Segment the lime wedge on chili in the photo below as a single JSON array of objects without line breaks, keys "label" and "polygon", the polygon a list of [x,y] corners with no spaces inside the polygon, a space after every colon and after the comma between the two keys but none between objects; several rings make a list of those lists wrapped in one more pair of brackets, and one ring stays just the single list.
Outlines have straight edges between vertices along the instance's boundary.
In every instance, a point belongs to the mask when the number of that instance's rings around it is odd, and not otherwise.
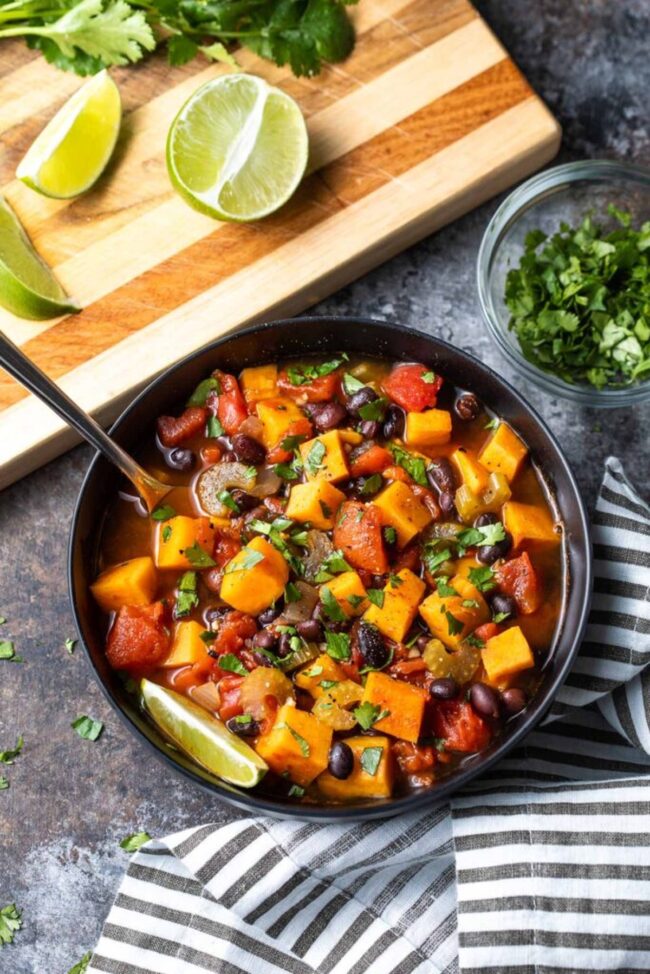
[{"label": "lime wedge on chili", "polygon": [[167,166],[172,183],[189,204],[201,212],[221,220],[241,222],[263,218],[276,210],[290,198],[302,179],[308,159],[308,136],[304,119],[296,102],[282,91],[251,75],[234,74],[215,78],[198,89],[183,106],[171,126],[167,144]]},{"label": "lime wedge on chili", "polygon": [[141,697],[146,710],[157,726],[182,750],[202,766],[228,782],[243,788],[250,788],[258,784],[268,769],[267,765],[249,745],[228,730],[224,724],[197,704],[173,691],[147,680],[143,679],[140,684]]},{"label": "lime wedge on chili", "polygon": [[78,311],[79,307],[65,292],[50,270],[34,249],[17,217],[6,201],[0,195],[0,305],[19,317],[31,319],[48,319],[65,313]]},{"label": "lime wedge on chili", "polygon": [[49,197],[65,199],[77,196],[92,186],[104,170],[113,152],[119,131],[121,119],[121,98],[116,84],[104,69],[93,77],[74,93],[40,133],[18,166],[16,174],[29,187]]}]

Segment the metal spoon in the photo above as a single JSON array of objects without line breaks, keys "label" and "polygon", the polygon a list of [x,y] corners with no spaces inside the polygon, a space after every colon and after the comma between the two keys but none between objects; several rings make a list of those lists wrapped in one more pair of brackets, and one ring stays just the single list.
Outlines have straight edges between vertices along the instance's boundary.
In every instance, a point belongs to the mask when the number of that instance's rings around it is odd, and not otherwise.
[{"label": "metal spoon", "polygon": [[96,421],[76,404],[28,358],[23,353],[17,346],[0,331],[0,365],[21,384],[45,403],[128,478],[142,498],[150,513],[173,488],[157,480],[145,470],[115,442],[106,433]]}]

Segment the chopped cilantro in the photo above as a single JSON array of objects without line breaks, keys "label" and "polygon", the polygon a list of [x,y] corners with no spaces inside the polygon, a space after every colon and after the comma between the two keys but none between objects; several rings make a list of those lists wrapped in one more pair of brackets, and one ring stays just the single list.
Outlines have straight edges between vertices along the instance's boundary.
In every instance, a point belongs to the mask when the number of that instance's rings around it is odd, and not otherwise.
[{"label": "chopped cilantro", "polygon": [[[193,545],[184,549],[184,554],[192,566],[196,568],[206,568],[215,566],[215,562],[196,541]],[[260,560],[263,557],[259,555]]]},{"label": "chopped cilantro", "polygon": [[504,621],[510,617],[511,613],[509,612],[497,612],[493,617],[493,621],[498,624]]},{"label": "chopped cilantro", "polygon": [[383,608],[385,597],[385,592],[381,589],[370,588],[367,591],[368,600],[379,608]]},{"label": "chopped cilantro", "polygon": [[417,457],[395,444],[391,443],[388,447],[396,463],[405,470],[414,481],[422,486],[428,486],[426,471],[426,464],[423,458]]},{"label": "chopped cilantro", "polygon": [[332,511],[330,507],[323,500],[319,500],[319,505],[321,509],[322,514],[324,519],[330,519],[332,516]]},{"label": "chopped cilantro", "polygon": [[325,635],[328,655],[334,659],[339,660],[348,660],[351,654],[350,645],[350,637],[345,633],[336,633],[326,630]]},{"label": "chopped cilantro", "polygon": [[382,747],[375,746],[364,748],[360,757],[360,766],[368,775],[375,776],[382,758],[383,751]]},{"label": "chopped cilantro", "polygon": [[367,421],[373,421],[382,420],[384,416],[388,402],[384,397],[379,397],[371,401],[360,406],[358,411],[361,418]]},{"label": "chopped cilantro", "polygon": [[315,665],[307,669],[302,671],[302,675],[303,675],[309,678],[314,678],[322,674],[323,670],[322,665]]},{"label": "chopped cilantro", "polygon": [[296,784],[292,784],[288,792],[288,797],[295,797],[299,798],[304,796],[305,790],[303,787]]},{"label": "chopped cilantro", "polygon": [[166,521],[176,516],[176,510],[170,505],[166,504],[156,508],[151,514],[151,519],[158,521]]},{"label": "chopped cilantro", "polygon": [[325,444],[320,439],[316,439],[310,448],[305,458],[305,467],[308,473],[315,477],[322,464],[327,452]]},{"label": "chopped cilantro", "polygon": [[151,840],[151,836],[145,831],[141,831],[141,832],[129,835],[120,841],[120,848],[129,853],[132,853],[137,851],[146,843]]},{"label": "chopped cilantro", "polygon": [[243,676],[247,675],[248,671],[238,657],[231,653],[227,653],[218,657],[217,663],[220,669]]},{"label": "chopped cilantro", "polygon": [[301,600],[302,596],[301,592],[293,582],[288,582],[285,588],[284,593],[285,603],[294,603]]},{"label": "chopped cilantro", "polygon": [[441,565],[453,557],[449,548],[441,548],[439,551],[437,543],[427,543],[422,550],[422,558],[426,568],[431,575],[434,575]]},{"label": "chopped cilantro", "polygon": [[465,638],[465,642],[466,642],[471,646],[478,649],[482,649],[486,643],[483,640],[476,636],[472,633]]},{"label": "chopped cilantro", "polygon": [[214,376],[210,376],[199,383],[185,405],[189,407],[201,407],[205,406],[209,394],[214,391],[220,394],[221,390],[219,382]]},{"label": "chopped cilantro", "polygon": [[475,609],[479,607],[479,602],[474,599],[464,599],[461,603],[462,607],[470,609]]},{"label": "chopped cilantro", "polygon": [[351,396],[355,393],[364,388],[364,383],[362,382],[350,373],[345,373],[342,382],[343,389],[347,396]]},{"label": "chopped cilantro", "polygon": [[315,577],[315,581],[318,583],[329,581],[334,575],[344,573],[352,570],[345,558],[340,550],[335,550],[325,557],[322,562],[318,572]]},{"label": "chopped cilantro", "polygon": [[176,599],[175,610],[175,616],[178,618],[188,615],[199,603],[199,599],[197,591],[197,574],[191,570],[182,575],[178,583],[178,595]]},{"label": "chopped cilantro", "polygon": [[420,378],[423,382],[427,384],[434,384],[436,377],[435,373],[432,371],[423,372]]},{"label": "chopped cilantro", "polygon": [[298,447],[300,443],[304,442],[307,437],[307,434],[299,434],[295,435],[289,435],[282,440],[280,444],[281,449],[290,452],[294,451]]},{"label": "chopped cilantro", "polygon": [[404,580],[397,574],[391,573],[389,576],[389,583],[391,588],[397,588],[403,584]]},{"label": "chopped cilantro", "polygon": [[444,614],[447,620],[448,630],[450,636],[459,634],[464,629],[464,624],[451,614],[449,611],[445,610]]},{"label": "chopped cilantro", "polygon": [[104,727],[103,723],[86,715],[81,715],[72,722],[71,726],[81,738],[94,742],[99,738],[103,731]]},{"label": "chopped cilantro", "polygon": [[206,425],[205,434],[207,438],[215,438],[223,436],[225,433],[224,427],[220,421],[216,416],[209,416]]},{"label": "chopped cilantro", "polygon": [[324,584],[320,590],[320,600],[323,606],[324,611],[333,622],[344,622],[347,618],[343,610],[329,588]]},{"label": "chopped cilantro", "polygon": [[309,757],[310,753],[310,746],[307,740],[288,724],[286,724],[286,727],[298,744],[302,755],[305,757]]},{"label": "chopped cilantro", "polygon": [[384,526],[382,530],[383,537],[385,541],[388,545],[392,545],[396,542],[397,536],[396,529],[391,526]]},{"label": "chopped cilantro", "polygon": [[308,384],[316,379],[330,374],[340,367],[348,358],[346,353],[333,360],[317,365],[310,364],[290,366],[287,369],[287,375],[291,384],[297,386]]},{"label": "chopped cilantro", "polygon": [[234,499],[231,494],[226,488],[217,494],[217,498],[223,506],[233,511],[234,513],[239,514],[240,510],[239,506]]},{"label": "chopped cilantro", "polygon": [[0,660],[4,660],[19,663],[23,662],[23,658],[17,655],[16,656],[14,643],[10,641],[0,641]]},{"label": "chopped cilantro", "polygon": [[0,751],[0,763],[11,765],[21,752],[24,745],[24,740],[22,736],[19,736],[15,748]]},{"label": "chopped cilantro", "polygon": [[436,580],[437,593],[442,597],[451,597],[458,596],[458,591],[448,584],[448,576],[441,575]]},{"label": "chopped cilantro", "polygon": [[245,571],[253,567],[265,558],[263,554],[253,549],[242,549],[242,554],[236,556],[225,568],[224,574],[236,572]]},{"label": "chopped cilantro", "polygon": [[198,636],[204,643],[208,644],[212,642],[216,639],[218,634],[210,630],[205,630]]},{"label": "chopped cilantro", "polygon": [[163,543],[167,543],[172,534],[172,529],[170,525],[165,525],[162,531],[162,539]]},{"label": "chopped cilantro", "polygon": [[493,569],[489,566],[470,568],[468,575],[469,581],[473,584],[478,591],[483,592],[489,591],[495,587],[496,583]]},{"label": "chopped cilantro", "polygon": [[455,540],[457,544],[459,553],[462,556],[469,547],[476,547],[491,546],[506,539],[506,534],[502,522],[498,521],[496,523],[484,525],[476,528],[468,528],[463,530],[457,534]]},{"label": "chopped cilantro", "polygon": [[390,711],[381,709],[378,705],[374,705],[367,700],[353,710],[354,717],[364,730],[369,730],[375,723],[384,718],[390,716]]},{"label": "chopped cilantro", "polygon": [[22,926],[21,911],[12,903],[0,909],[0,947],[13,943],[15,933],[20,930]]},{"label": "chopped cilantro", "polygon": [[318,685],[326,690],[330,689],[338,684],[339,681],[333,680],[321,680]]},{"label": "chopped cilantro", "polygon": [[360,493],[363,496],[370,496],[376,494],[381,488],[383,484],[383,479],[381,475],[377,473],[366,478],[361,488]]},{"label": "chopped cilantro", "polygon": [[348,596],[346,600],[352,607],[352,608],[356,608],[364,601],[364,597],[356,594],[351,594],[353,595]]},{"label": "chopped cilantro", "polygon": [[71,968],[68,972],[68,974],[86,974],[87,969],[89,965],[92,955],[90,951],[82,957],[80,961]]},{"label": "chopped cilantro", "polygon": [[485,424],[484,429],[489,430],[496,429],[499,425],[499,420],[495,417],[493,417]]}]

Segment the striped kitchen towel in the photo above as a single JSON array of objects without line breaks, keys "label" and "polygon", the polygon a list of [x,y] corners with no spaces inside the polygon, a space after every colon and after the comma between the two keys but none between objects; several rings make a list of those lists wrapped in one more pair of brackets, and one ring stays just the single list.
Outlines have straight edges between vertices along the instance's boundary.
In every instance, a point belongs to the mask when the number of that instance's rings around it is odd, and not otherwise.
[{"label": "striped kitchen towel", "polygon": [[208,825],[148,843],[132,859],[88,970],[88,974],[415,974],[579,974],[596,971],[649,972],[650,963],[650,510],[628,483],[618,460],[609,458],[594,520],[595,596],[584,646],[548,720],[491,772],[449,802],[430,811],[372,823],[325,825],[263,819],[240,819],[222,827]]}]

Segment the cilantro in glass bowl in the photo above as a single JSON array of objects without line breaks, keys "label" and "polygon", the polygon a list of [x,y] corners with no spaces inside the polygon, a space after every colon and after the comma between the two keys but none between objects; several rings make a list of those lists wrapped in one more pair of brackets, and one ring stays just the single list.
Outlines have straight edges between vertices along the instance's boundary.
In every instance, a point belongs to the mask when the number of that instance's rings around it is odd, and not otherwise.
[{"label": "cilantro in glass bowl", "polygon": [[650,172],[630,165],[604,160],[567,163],[540,173],[517,188],[498,208],[485,232],[478,255],[478,285],[481,308],[492,337],[518,372],[547,392],[590,406],[620,407],[650,399]]}]

